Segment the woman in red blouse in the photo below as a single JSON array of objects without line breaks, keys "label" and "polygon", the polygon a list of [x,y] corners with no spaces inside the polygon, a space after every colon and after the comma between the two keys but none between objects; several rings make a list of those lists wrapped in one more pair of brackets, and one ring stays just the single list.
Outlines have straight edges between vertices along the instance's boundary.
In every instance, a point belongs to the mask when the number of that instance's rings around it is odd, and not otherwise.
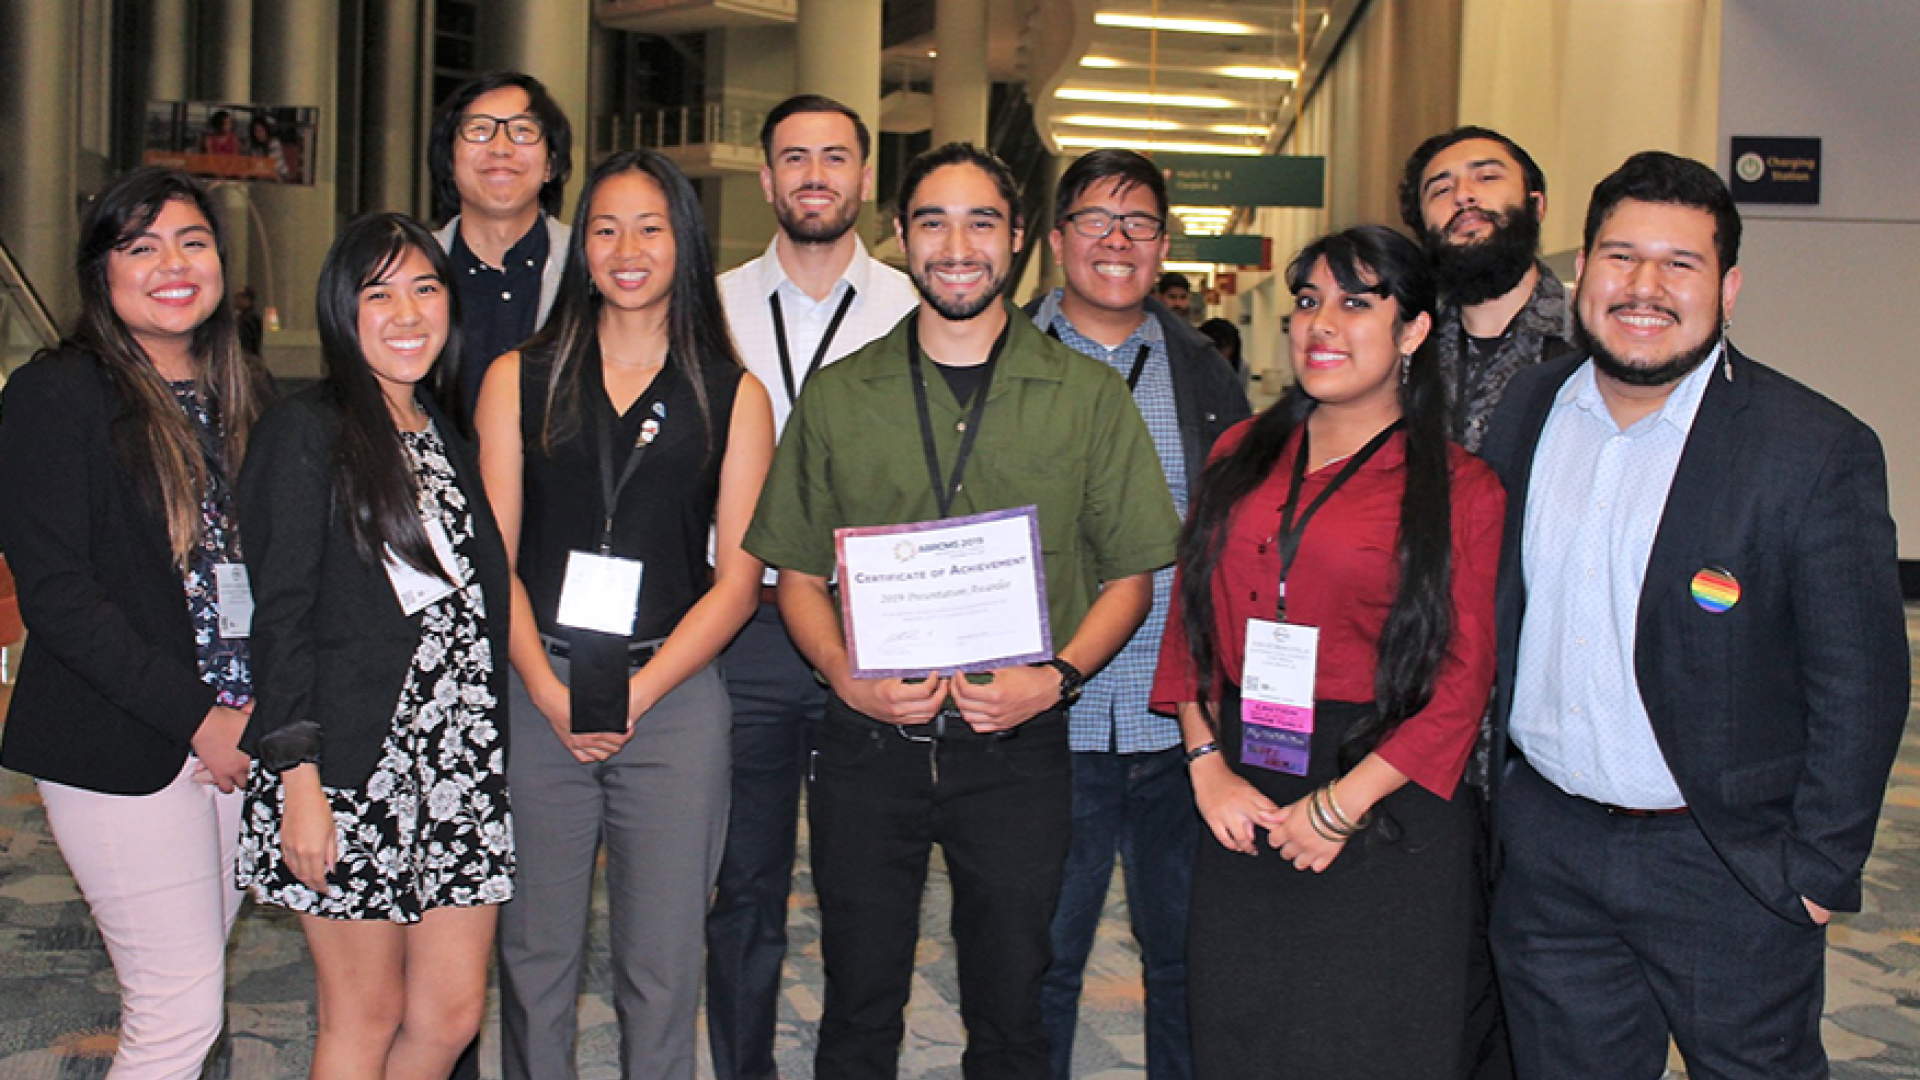
[{"label": "woman in red blouse", "polygon": [[1490,469],[1448,441],[1445,378],[1424,346],[1436,291],[1418,247],[1387,228],[1367,226],[1321,238],[1290,264],[1292,387],[1270,410],[1224,434],[1192,502],[1153,701],[1181,718],[1197,806],[1209,829],[1195,864],[1188,977],[1197,1077],[1443,1078],[1463,1074],[1475,906],[1479,903],[1475,811],[1455,794],[1490,691],[1494,667],[1493,600],[1504,496]]}]

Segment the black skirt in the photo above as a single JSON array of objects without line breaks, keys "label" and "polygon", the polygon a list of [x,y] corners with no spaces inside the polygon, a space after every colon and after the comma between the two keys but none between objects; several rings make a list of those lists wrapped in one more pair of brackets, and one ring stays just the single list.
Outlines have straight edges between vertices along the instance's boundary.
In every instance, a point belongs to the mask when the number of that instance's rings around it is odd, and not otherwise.
[{"label": "black skirt", "polygon": [[[1473,1002],[1472,931],[1481,893],[1477,880],[1476,815],[1464,793],[1448,802],[1410,783],[1380,802],[1373,825],[1350,841],[1323,874],[1298,871],[1259,835],[1256,857],[1227,851],[1203,828],[1194,870],[1189,947],[1189,997],[1196,1077],[1206,1080],[1441,1080],[1466,1074],[1465,1021]],[[1296,777],[1241,763],[1238,696],[1222,704],[1220,746],[1233,769],[1279,806],[1288,806],[1337,777],[1337,746],[1372,705],[1317,702],[1308,776]]]}]

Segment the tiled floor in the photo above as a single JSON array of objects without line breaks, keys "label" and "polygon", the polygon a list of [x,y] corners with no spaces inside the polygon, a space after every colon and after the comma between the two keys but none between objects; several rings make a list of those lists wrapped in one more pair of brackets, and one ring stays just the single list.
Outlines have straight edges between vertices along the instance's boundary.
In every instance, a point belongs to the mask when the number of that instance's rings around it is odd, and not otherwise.
[{"label": "tiled floor", "polygon": [[[15,774],[0,772],[0,1080],[90,1080],[103,1076],[113,1048],[116,1013],[113,977],[93,927],[49,835],[31,784]],[[1830,936],[1827,1042],[1837,1080],[1920,1077],[1920,823],[1920,733],[1911,724],[1888,794],[1875,854],[1867,869],[1865,911],[1838,919]],[[230,1001],[231,1059],[218,1076],[260,1080],[305,1077],[313,1027],[311,976],[298,930],[288,917],[268,909],[246,913],[233,939]],[[1091,964],[1076,1057],[1076,1075],[1089,1080],[1133,1080],[1144,1076],[1137,960],[1125,928],[1124,901],[1116,890]],[[944,926],[948,894],[938,872],[923,911],[923,936],[901,1075],[906,1078],[957,1080],[963,1039],[956,1011],[955,972]],[[793,953],[782,1009],[778,1053],[782,1075],[797,1080],[811,1075],[812,1032],[820,1012],[821,979],[811,889],[802,858],[790,919]],[[618,1077],[614,1021],[606,990],[604,929],[595,936],[582,1009],[581,1076],[587,1080]],[[497,1076],[497,1032],[489,1028],[485,1045],[485,1075]],[[1909,607],[1909,637],[1920,647],[1920,607]]]}]

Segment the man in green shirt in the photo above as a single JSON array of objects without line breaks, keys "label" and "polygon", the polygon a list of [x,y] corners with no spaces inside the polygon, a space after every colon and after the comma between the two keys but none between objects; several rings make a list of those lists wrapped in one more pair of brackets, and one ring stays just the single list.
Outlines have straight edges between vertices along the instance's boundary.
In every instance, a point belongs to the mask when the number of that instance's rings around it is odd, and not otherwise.
[{"label": "man in green shirt", "polygon": [[[1024,224],[1013,179],[998,159],[967,144],[949,144],[916,158],[903,177],[896,229],[922,304],[886,337],[815,375],[792,415],[744,545],[780,571],[779,602],[793,639],[834,691],[815,748],[809,814],[814,880],[820,900],[827,991],[815,1065],[821,1080],[894,1076],[914,964],[920,901],[932,844],[941,844],[954,888],[954,942],[962,960],[961,1006],[969,1037],[962,1072],[980,1080],[1047,1080],[1051,1073],[1037,999],[1070,828],[1070,767],[1065,708],[1080,684],[1125,642],[1148,611],[1152,571],[1172,561],[1178,524],[1150,437],[1121,377],[1045,336],[1000,297]],[[1029,505],[1037,506],[1054,661],[966,677],[854,679],[829,579],[835,568],[835,528],[920,522]]]}]

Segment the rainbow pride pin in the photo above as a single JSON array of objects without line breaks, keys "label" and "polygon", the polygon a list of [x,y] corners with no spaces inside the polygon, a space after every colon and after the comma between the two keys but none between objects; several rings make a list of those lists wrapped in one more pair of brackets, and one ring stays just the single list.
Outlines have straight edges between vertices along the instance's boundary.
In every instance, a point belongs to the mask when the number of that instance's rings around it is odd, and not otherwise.
[{"label": "rainbow pride pin", "polygon": [[1740,584],[1730,572],[1717,566],[1700,569],[1692,578],[1690,587],[1691,595],[1700,608],[1710,613],[1724,613],[1737,604],[1741,594]]}]

